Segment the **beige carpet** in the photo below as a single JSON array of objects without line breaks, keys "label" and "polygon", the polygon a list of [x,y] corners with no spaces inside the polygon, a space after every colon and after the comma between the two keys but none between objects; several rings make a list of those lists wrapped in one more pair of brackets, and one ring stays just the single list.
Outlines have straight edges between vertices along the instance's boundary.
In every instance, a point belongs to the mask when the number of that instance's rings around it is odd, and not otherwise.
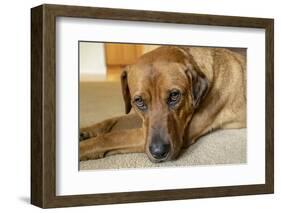
[{"label": "beige carpet", "polygon": [[[183,151],[179,158],[174,161],[157,164],[154,164],[149,161],[145,154],[136,153],[111,156],[101,159],[80,162],[80,170],[106,169],[131,168],[160,167],[202,165],[227,164],[239,164],[246,163],[246,129],[233,129],[231,130],[220,130],[207,135],[201,138],[193,145],[188,149]],[[124,106],[121,94],[120,82],[84,82],[80,84],[80,126],[83,127],[103,120],[107,118],[124,114]]]}]

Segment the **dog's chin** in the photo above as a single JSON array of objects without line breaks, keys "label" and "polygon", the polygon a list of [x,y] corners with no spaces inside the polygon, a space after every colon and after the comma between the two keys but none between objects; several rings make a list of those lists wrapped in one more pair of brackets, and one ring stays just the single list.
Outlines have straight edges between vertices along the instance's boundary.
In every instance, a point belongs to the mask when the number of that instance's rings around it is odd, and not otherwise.
[{"label": "dog's chin", "polygon": [[166,162],[172,160],[170,152],[166,157],[160,159],[154,158],[151,154],[147,154],[147,155],[149,159],[152,163],[161,163]]}]

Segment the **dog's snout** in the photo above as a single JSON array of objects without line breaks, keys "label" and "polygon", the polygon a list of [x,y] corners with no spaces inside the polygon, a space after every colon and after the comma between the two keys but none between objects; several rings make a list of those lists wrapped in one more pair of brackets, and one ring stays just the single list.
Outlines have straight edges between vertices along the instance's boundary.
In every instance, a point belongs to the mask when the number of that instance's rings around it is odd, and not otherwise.
[{"label": "dog's snout", "polygon": [[154,137],[153,138],[151,144],[149,146],[149,151],[151,154],[153,158],[160,160],[160,159],[164,159],[168,154],[170,150],[170,143],[165,142],[165,141],[158,136]]},{"label": "dog's snout", "polygon": [[149,146],[149,150],[152,156],[156,159],[161,159],[165,158],[168,154],[170,150],[170,146],[169,144],[153,143]]}]

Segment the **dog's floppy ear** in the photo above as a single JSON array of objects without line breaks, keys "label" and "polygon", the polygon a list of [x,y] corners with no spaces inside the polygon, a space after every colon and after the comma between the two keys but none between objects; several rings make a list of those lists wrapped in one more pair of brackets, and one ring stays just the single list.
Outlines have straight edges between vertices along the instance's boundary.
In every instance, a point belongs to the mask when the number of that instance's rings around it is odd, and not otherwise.
[{"label": "dog's floppy ear", "polygon": [[126,67],[122,72],[121,75],[121,81],[122,91],[125,107],[125,111],[127,115],[130,111],[132,107],[131,102],[131,97],[128,85],[128,78],[127,80],[128,72]]},{"label": "dog's floppy ear", "polygon": [[209,88],[209,82],[205,74],[200,71],[194,70],[193,69],[187,71],[187,74],[191,80],[192,86],[192,93],[193,105],[196,109],[197,108],[202,100],[203,100],[207,93]]}]

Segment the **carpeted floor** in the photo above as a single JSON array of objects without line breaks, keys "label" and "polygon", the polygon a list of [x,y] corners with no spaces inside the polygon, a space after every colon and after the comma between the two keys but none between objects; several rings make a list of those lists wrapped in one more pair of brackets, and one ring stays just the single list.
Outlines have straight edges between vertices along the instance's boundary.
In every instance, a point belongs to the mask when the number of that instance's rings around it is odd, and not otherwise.
[{"label": "carpeted floor", "polygon": [[[179,166],[227,164],[237,164],[246,163],[246,129],[233,129],[231,130],[220,130],[207,135],[201,138],[187,150],[183,150],[180,156],[177,160],[158,164],[154,164],[149,161],[145,154],[136,153],[111,156],[102,159],[85,161],[80,162],[80,170],[106,169],[129,168],[162,167]],[[120,82],[80,82],[80,126],[83,127],[103,120],[115,116],[124,114],[124,106],[121,93]]]}]

